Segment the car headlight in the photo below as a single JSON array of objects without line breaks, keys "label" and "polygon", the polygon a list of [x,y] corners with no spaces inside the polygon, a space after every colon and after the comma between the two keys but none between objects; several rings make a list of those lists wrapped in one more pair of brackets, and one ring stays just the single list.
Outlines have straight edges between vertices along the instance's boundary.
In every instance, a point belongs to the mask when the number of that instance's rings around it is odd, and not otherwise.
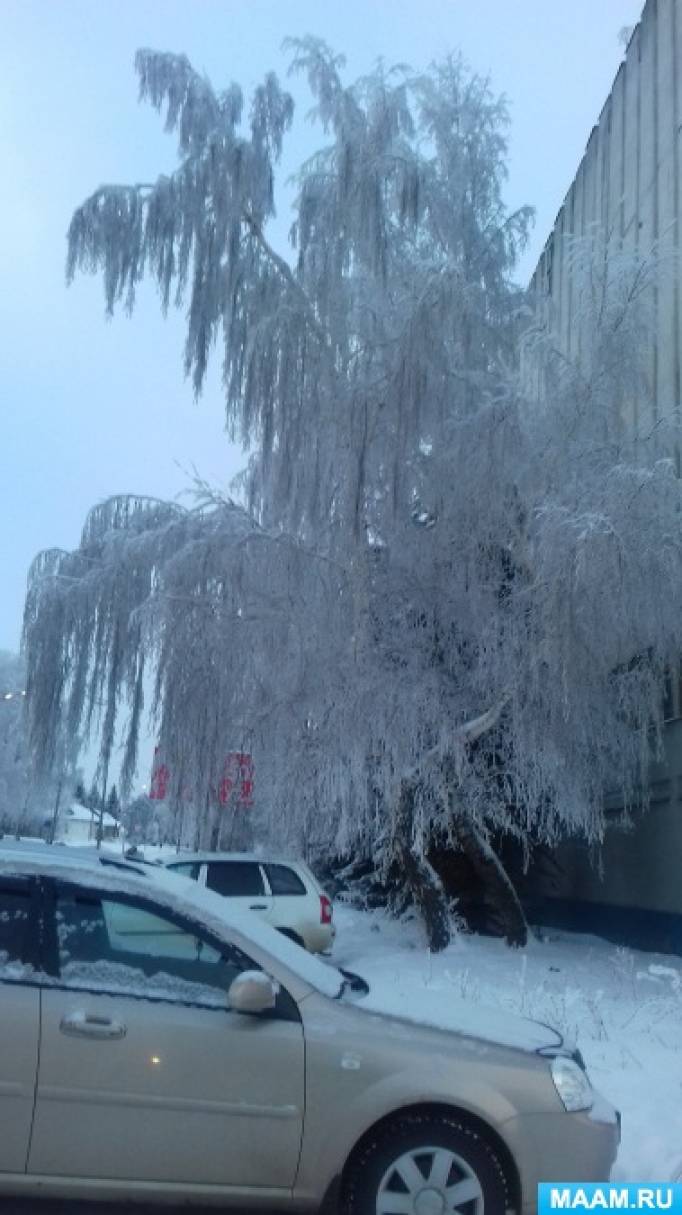
[{"label": "car headlight", "polygon": [[593,1106],[594,1097],[592,1088],[586,1073],[571,1059],[562,1056],[558,1056],[553,1059],[551,1066],[551,1075],[558,1094],[566,1110],[570,1112],[576,1112],[589,1109]]}]

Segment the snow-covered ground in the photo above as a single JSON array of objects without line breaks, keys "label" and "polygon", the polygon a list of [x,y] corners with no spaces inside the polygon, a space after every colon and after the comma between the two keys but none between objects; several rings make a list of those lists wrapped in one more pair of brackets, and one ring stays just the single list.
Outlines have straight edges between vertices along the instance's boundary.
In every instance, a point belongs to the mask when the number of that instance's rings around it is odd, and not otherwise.
[{"label": "snow-covered ground", "polygon": [[442,954],[429,956],[417,921],[395,922],[383,914],[352,910],[336,904],[335,914],[338,934],[333,956],[334,963],[362,974],[372,986],[367,1000],[373,1007],[411,1018],[446,1022],[453,998],[538,1019],[556,1026],[580,1046],[593,1082],[623,1113],[623,1137],[613,1177],[630,1180],[668,1180],[682,1166],[682,959],[621,948],[597,938],[545,930],[543,941],[535,941],[524,951],[511,949],[498,940],[461,936]]}]

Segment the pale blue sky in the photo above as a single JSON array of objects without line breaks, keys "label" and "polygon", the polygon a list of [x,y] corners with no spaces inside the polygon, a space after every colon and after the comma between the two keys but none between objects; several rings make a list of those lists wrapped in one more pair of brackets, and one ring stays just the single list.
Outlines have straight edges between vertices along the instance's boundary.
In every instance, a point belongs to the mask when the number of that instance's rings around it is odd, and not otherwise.
[{"label": "pale blue sky", "polygon": [[[192,463],[208,479],[224,485],[241,465],[241,455],[224,438],[220,384],[214,367],[199,405],[182,376],[183,319],[161,320],[153,293],[144,294],[132,322],[123,317],[105,323],[100,280],[79,280],[67,291],[64,282],[65,233],[73,208],[102,182],[148,180],[173,166],[173,146],[154,111],[137,105],[132,59],[139,45],[183,52],[221,88],[234,78],[247,87],[271,68],[285,74],[281,42],[287,34],[317,33],[347,55],[349,74],[363,73],[378,56],[419,66],[459,48],[476,71],[490,75],[494,89],[507,95],[512,110],[508,204],[532,203],[537,209],[537,230],[520,272],[528,277],[568,187],[624,51],[618,33],[638,20],[642,0],[513,0],[345,0],[344,4],[309,0],[0,0],[0,517],[3,579],[0,600],[0,648],[17,648],[27,567],[36,551],[49,546],[74,547],[88,507],[110,494],[129,491],[172,497],[182,490]],[[303,120],[308,104],[301,81],[290,86],[299,100],[296,127],[287,146],[285,173],[314,147],[315,131]],[[281,244],[288,227],[288,215],[281,216],[273,235]]]}]

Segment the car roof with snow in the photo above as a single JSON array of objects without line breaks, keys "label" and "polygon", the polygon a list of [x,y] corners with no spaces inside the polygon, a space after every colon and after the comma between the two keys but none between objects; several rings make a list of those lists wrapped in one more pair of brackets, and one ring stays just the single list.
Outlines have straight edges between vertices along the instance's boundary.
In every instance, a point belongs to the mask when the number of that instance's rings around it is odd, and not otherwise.
[{"label": "car roof with snow", "polygon": [[337,969],[309,953],[270,926],[254,913],[178,874],[168,871],[163,867],[137,863],[114,854],[30,841],[0,841],[0,876],[48,876],[110,894],[120,893],[135,897],[148,897],[167,910],[189,919],[197,920],[216,936],[229,943],[231,929],[269,955],[309,987],[331,997],[337,996],[343,984],[343,977]]},{"label": "car roof with snow", "polygon": [[29,861],[38,861],[42,858],[47,863],[66,867],[87,865],[91,867],[110,866],[135,873],[146,874],[148,867],[146,863],[129,859],[117,852],[99,850],[94,846],[71,846],[60,843],[49,844],[41,840],[22,840],[0,837],[0,867],[5,856],[14,860],[25,858]]}]

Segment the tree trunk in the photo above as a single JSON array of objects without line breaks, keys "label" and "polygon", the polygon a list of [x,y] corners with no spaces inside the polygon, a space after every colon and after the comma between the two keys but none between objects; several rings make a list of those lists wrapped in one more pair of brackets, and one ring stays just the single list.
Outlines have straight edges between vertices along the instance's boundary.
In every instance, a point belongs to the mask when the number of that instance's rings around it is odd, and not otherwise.
[{"label": "tree trunk", "polygon": [[60,775],[57,786],[55,801],[49,832],[48,844],[54,844],[58,822],[63,780],[63,776]]},{"label": "tree trunk", "polygon": [[205,793],[204,813],[198,825],[198,835],[200,839],[200,850],[205,851],[216,851],[218,846],[219,822],[219,807],[213,803],[211,790]]},{"label": "tree trunk", "polygon": [[401,784],[391,843],[391,862],[400,874],[424,920],[429,948],[434,952],[443,951],[450,942],[450,923],[447,899],[440,879],[426,857],[417,853],[412,844],[412,823],[416,788],[413,780],[404,779]]},{"label": "tree trunk", "polygon": [[492,847],[472,823],[458,814],[454,819],[452,828],[454,837],[460,846],[480,884],[482,892],[502,935],[509,945],[524,947],[528,938],[528,925],[514,885]]}]

